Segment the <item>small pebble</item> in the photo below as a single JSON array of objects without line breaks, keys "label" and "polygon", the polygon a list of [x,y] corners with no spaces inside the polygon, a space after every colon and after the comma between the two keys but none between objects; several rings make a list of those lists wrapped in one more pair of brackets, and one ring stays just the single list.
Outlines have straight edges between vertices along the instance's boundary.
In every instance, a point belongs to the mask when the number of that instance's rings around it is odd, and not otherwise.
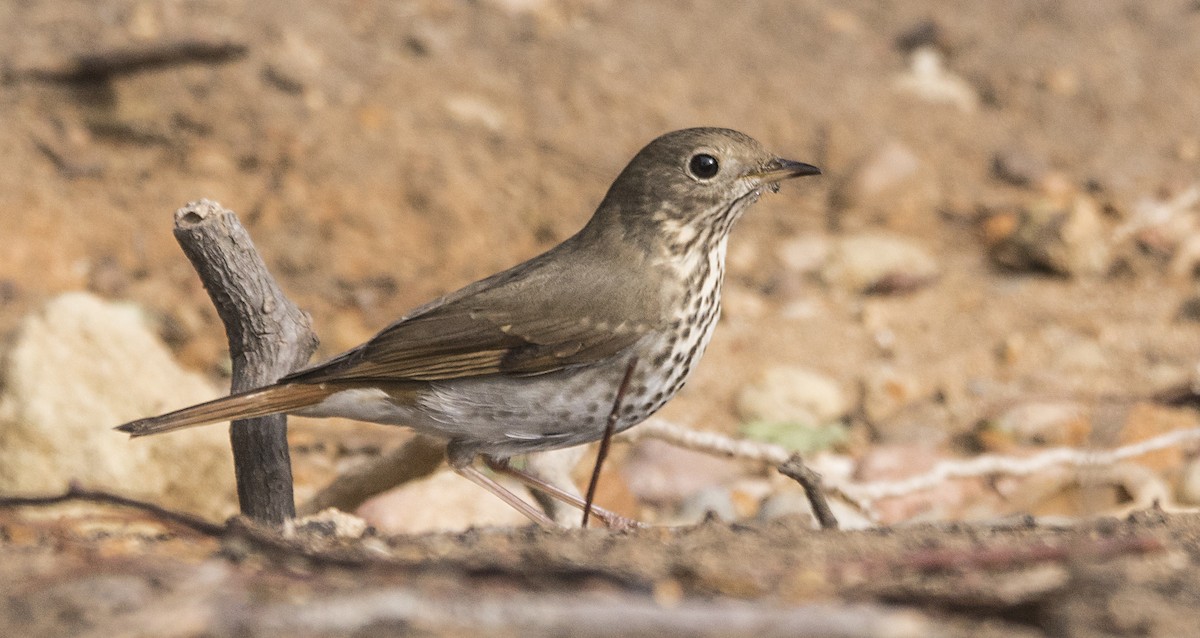
[{"label": "small pebble", "polygon": [[1200,458],[1191,458],[1186,463],[1181,472],[1176,491],[1178,500],[1182,503],[1193,505],[1200,505]]},{"label": "small pebble", "polygon": [[846,237],[837,242],[821,272],[822,278],[826,283],[851,292],[878,294],[887,294],[911,291],[923,287],[938,277],[939,269],[934,257],[926,250],[910,240],[896,236],[880,234],[863,234]]},{"label": "small pebble", "polygon": [[1011,407],[988,423],[988,432],[980,435],[986,447],[993,450],[1004,449],[1014,446],[1077,446],[1085,443],[1092,429],[1089,412],[1082,405],[1072,402],[1028,402]]},{"label": "small pebble", "polygon": [[1049,199],[1037,201],[1015,213],[1007,212],[984,221],[984,235],[990,246],[990,253],[993,260],[1000,265],[1017,270],[1030,271],[1043,271],[1070,277],[1099,276],[1107,271],[1112,260],[1108,234],[1095,201],[1086,195],[1078,195],[1064,209]]},{"label": "small pebble", "polygon": [[931,46],[923,46],[914,50],[910,55],[910,68],[895,79],[895,85],[898,90],[914,95],[924,101],[937,104],[950,104],[967,113],[977,110],[979,102],[979,97],[974,88],[965,79],[945,69],[943,54]]},{"label": "small pebble", "polygon": [[842,418],[849,411],[849,402],[837,383],[828,377],[799,366],[779,365],[766,369],[756,381],[744,387],[737,397],[737,411],[743,420],[751,422],[758,421],[818,425]]},{"label": "small pebble", "polygon": [[1033,185],[1041,181],[1050,169],[1044,159],[1040,157],[1021,150],[1013,149],[1006,149],[996,153],[992,159],[991,173],[994,178],[1011,185],[1024,187]]},{"label": "small pebble", "polygon": [[1200,296],[1191,296],[1182,302],[1176,314],[1176,318],[1181,321],[1188,322],[1200,322]]}]

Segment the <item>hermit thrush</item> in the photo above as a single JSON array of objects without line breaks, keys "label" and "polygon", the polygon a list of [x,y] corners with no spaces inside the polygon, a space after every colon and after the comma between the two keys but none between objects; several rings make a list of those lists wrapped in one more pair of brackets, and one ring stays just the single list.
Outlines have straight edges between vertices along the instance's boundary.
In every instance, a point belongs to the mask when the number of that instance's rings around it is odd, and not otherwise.
[{"label": "hermit thrush", "polygon": [[323,363],[293,373],[271,385],[119,426],[119,430],[140,436],[214,422],[280,413],[351,419],[406,426],[447,440],[450,464],[476,482],[480,475],[469,468],[476,454],[502,461],[512,455],[588,443],[602,437],[617,390],[632,359],[637,361],[617,415],[617,432],[645,420],[679,391],[708,343],[719,314],[729,229],[766,188],[777,192],[780,180],[819,173],[815,166],[775,157],[753,139],[734,130],[696,127],[666,134],[643,147],[617,178],[583,230],[545,253],[411,311],[364,344]]}]

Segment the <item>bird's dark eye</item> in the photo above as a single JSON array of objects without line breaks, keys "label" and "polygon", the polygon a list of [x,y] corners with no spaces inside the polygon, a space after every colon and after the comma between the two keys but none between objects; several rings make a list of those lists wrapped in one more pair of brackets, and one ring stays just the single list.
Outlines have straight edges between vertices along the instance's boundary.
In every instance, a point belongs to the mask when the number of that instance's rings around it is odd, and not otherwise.
[{"label": "bird's dark eye", "polygon": [[719,168],[719,163],[717,159],[709,154],[702,153],[693,156],[689,162],[689,171],[696,177],[700,179],[709,179],[717,175]]}]

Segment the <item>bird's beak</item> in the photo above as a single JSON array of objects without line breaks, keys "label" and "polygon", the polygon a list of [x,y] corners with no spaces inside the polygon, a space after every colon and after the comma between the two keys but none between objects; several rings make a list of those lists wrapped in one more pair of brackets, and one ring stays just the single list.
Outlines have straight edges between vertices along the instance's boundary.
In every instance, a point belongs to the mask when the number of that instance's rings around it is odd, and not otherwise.
[{"label": "bird's beak", "polygon": [[759,171],[751,174],[766,183],[774,183],[786,179],[803,176],[818,175],[822,173],[819,168],[806,163],[780,158],[776,158],[769,162]]}]

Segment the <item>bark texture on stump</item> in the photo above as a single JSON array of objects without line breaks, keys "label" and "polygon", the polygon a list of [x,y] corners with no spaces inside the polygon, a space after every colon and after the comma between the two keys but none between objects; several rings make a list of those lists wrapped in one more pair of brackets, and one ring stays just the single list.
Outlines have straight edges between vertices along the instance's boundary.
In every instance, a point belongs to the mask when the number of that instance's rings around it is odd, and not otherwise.
[{"label": "bark texture on stump", "polygon": [[[209,200],[190,203],[176,212],[174,235],[200,277],[226,329],[232,363],[232,393],[247,390],[271,383],[307,363],[319,341],[311,329],[311,318],[286,297],[268,271],[246,231],[234,213]],[[295,515],[286,420],[284,414],[234,421],[230,429],[240,507],[243,514],[262,523],[278,526]]]}]

